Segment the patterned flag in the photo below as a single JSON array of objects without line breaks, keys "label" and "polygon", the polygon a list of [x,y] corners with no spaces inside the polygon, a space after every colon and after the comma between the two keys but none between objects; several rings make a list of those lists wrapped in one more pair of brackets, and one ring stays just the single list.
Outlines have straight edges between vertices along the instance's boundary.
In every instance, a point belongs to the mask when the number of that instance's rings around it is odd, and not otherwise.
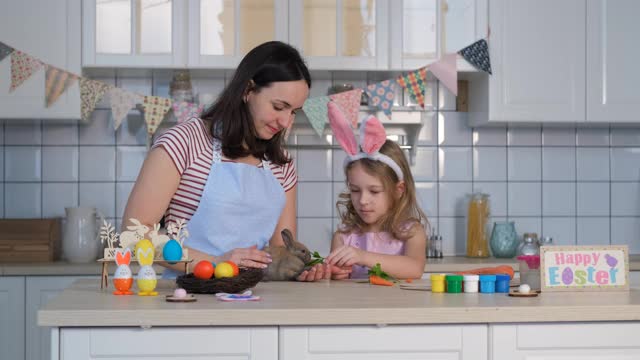
[{"label": "patterned flag", "polygon": [[81,119],[88,122],[93,111],[96,105],[102,98],[109,88],[109,85],[105,84],[105,83],[81,77],[79,83],[80,87],[81,105]]},{"label": "patterned flag", "polygon": [[49,65],[46,65],[45,97],[45,101],[46,107],[50,107],[72,84],[74,84],[77,79],[76,75],[59,69]]},{"label": "patterned flag", "polygon": [[327,96],[308,98],[303,105],[303,110],[315,132],[320,136],[322,136],[326,123],[328,123],[328,112],[327,105],[330,100],[331,99]]},{"label": "patterned flag", "polygon": [[172,102],[169,98],[165,98],[156,96],[145,96],[142,105],[144,109],[144,118],[147,125],[147,129],[149,136],[153,135],[162,121],[164,117],[171,107]]},{"label": "patterned flag", "polygon": [[459,51],[458,53],[466,60],[472,65],[478,69],[486,72],[492,74],[488,45],[485,39],[481,39]]},{"label": "patterned flag", "polygon": [[395,95],[395,87],[396,83],[395,80],[385,80],[378,83],[372,84],[367,86],[366,90],[365,90],[369,98],[369,104],[374,106],[383,111],[387,116],[391,116],[391,108],[392,108]]},{"label": "patterned flag", "polygon": [[362,95],[363,89],[356,89],[336,94],[330,95],[330,99],[334,101],[340,108],[345,115],[347,120],[350,120],[353,128],[357,127],[358,119],[358,115],[360,108],[360,103]]},{"label": "patterned flag", "polygon": [[1,61],[10,54],[14,51],[14,49],[7,45],[1,42],[0,43],[0,61]]},{"label": "patterned flag", "polygon": [[11,53],[11,84],[10,91],[14,91],[18,87],[26,80],[30,77],[43,66],[43,63],[27,54],[17,50],[16,50]]},{"label": "patterned flag", "polygon": [[204,104],[200,104],[200,105],[193,103],[183,101],[179,102],[174,102],[172,105],[173,112],[176,118],[178,123],[181,123],[193,117],[199,117],[204,107]]},{"label": "patterned flag", "polygon": [[438,61],[429,65],[428,67],[430,72],[443,83],[446,88],[450,90],[453,94],[457,96],[457,65],[456,60],[457,54],[455,53],[445,55]]},{"label": "patterned flag", "polygon": [[427,72],[426,68],[422,68],[411,72],[405,75],[400,75],[396,80],[399,85],[408,90],[411,97],[415,101],[424,109],[425,99],[424,95],[425,89]]},{"label": "patterned flag", "polygon": [[109,96],[111,104],[112,114],[114,122],[114,128],[117,129],[120,125],[122,121],[129,111],[136,103],[139,97],[135,94],[119,88],[115,87],[111,87],[109,92]]}]

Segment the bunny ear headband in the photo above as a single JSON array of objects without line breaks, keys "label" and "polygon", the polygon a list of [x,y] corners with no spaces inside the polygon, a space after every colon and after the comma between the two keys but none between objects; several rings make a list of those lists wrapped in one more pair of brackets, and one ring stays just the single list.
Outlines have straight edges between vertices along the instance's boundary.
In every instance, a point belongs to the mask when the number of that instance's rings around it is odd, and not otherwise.
[{"label": "bunny ear headband", "polygon": [[333,134],[347,154],[344,163],[344,167],[354,161],[364,158],[380,161],[389,166],[396,174],[399,180],[403,180],[403,174],[399,165],[390,157],[379,152],[379,150],[386,140],[386,132],[380,121],[375,116],[370,116],[361,122],[360,129],[360,143],[359,145],[351,127],[344,115],[337,105],[332,101],[328,103],[328,115]]}]

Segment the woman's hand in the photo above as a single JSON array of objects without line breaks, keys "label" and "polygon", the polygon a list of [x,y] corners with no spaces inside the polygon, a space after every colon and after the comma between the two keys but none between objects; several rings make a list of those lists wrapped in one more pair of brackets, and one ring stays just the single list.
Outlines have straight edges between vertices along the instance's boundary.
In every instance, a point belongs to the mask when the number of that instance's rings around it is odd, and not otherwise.
[{"label": "woman's hand", "polygon": [[297,280],[300,281],[311,282],[319,280],[327,279],[331,279],[331,267],[327,264],[316,264],[308,270],[303,271],[298,277]]},{"label": "woman's hand", "polygon": [[258,250],[256,245],[246,248],[236,248],[224,254],[218,258],[218,262],[227,261],[232,261],[240,267],[251,268],[266,268],[272,261],[270,254],[262,250]]},{"label": "woman's hand", "polygon": [[347,245],[342,245],[334,250],[329,254],[325,260],[327,264],[334,265],[338,267],[350,267],[353,265],[362,263],[363,252],[361,249],[357,248]]}]

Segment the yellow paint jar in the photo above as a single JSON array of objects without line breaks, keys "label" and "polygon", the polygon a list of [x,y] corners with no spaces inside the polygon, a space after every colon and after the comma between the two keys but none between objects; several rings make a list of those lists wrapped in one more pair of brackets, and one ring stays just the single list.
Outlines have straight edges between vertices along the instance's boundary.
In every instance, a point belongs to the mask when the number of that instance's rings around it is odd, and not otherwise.
[{"label": "yellow paint jar", "polygon": [[444,293],[445,291],[445,279],[446,275],[444,274],[433,274],[430,276],[431,282],[432,292],[435,293]]}]

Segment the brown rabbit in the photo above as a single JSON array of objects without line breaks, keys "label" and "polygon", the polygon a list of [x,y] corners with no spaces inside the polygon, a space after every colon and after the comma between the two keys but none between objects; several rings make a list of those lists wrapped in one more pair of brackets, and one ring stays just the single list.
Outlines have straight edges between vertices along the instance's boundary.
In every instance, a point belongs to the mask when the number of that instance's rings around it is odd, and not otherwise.
[{"label": "brown rabbit", "polygon": [[292,234],[288,229],[283,229],[281,234],[286,247],[275,246],[275,247],[268,246],[263,249],[270,254],[273,260],[265,270],[265,275],[263,280],[268,281],[284,281],[295,280],[300,273],[305,269],[305,265],[311,260],[311,255],[307,247],[303,244],[294,240]]}]

